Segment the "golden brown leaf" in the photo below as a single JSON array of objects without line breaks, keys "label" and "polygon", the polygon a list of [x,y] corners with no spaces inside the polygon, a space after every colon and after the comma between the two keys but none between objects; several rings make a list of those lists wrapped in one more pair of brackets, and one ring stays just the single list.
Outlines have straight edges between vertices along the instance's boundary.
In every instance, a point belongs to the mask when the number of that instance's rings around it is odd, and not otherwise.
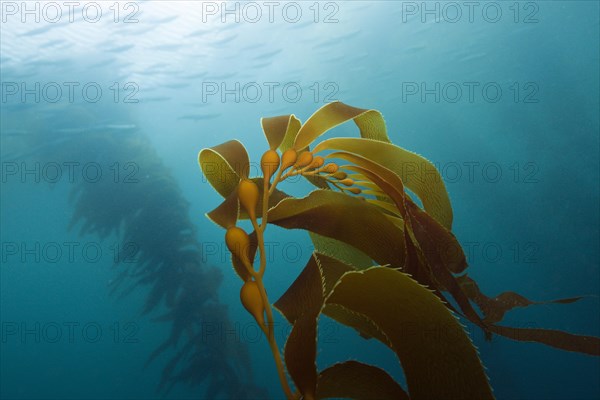
[{"label": "golden brown leaf", "polygon": [[[319,259],[323,260],[322,256],[326,256],[326,260],[330,258],[333,260],[337,260],[358,269],[364,269],[373,265],[371,258],[363,252],[352,246],[338,240],[309,232],[312,241],[314,246],[314,251],[319,254]],[[333,263],[325,261],[328,265]],[[335,283],[339,277],[338,276],[333,283]]]},{"label": "golden brown leaf", "polygon": [[293,326],[285,346],[284,353],[287,369],[298,388],[305,398],[315,398],[317,379],[316,358],[317,320],[322,308],[324,300],[323,289],[323,281],[320,268],[314,255],[313,255],[300,275],[285,293],[274,305],[288,320]]},{"label": "golden brown leaf", "polygon": [[240,207],[239,205],[237,188],[232,191],[218,207],[205,215],[215,223],[226,229],[236,225]]},{"label": "golden brown leaf", "polygon": [[205,176],[214,189],[224,197],[227,197],[237,186],[240,180],[247,177],[249,172],[249,158],[245,148],[238,140],[231,140],[220,145],[201,150],[198,156],[199,164]]},{"label": "golden brown leaf", "polygon": [[277,225],[290,229],[304,229],[321,235],[339,240],[355,247],[371,257],[379,264],[388,264],[399,267],[404,264],[404,247],[403,232],[385,217],[376,206],[371,205],[362,199],[349,196],[342,193],[326,190],[315,190],[306,197],[298,199],[292,198],[285,199],[269,211],[269,221]]},{"label": "golden brown leaf", "polygon": [[325,150],[337,150],[355,154],[370,160],[392,171],[399,176],[405,186],[416,194],[421,200],[426,211],[447,229],[451,229],[453,215],[450,200],[443,179],[433,164],[423,157],[393,144],[379,141],[359,138],[331,138],[320,143],[314,149],[315,153]]},{"label": "golden brown leaf", "polygon": [[346,398],[368,400],[368,399],[389,400],[409,400],[408,394],[402,388],[389,374],[380,368],[355,361],[349,361],[336,364],[322,371],[318,376],[317,399],[334,398]]},{"label": "golden brown leaf", "polygon": [[353,119],[360,131],[361,137],[388,142],[389,142],[383,117],[379,111],[356,108],[345,104],[338,101],[327,104],[322,107],[313,114],[302,126],[295,139],[294,148],[300,150],[308,146],[318,137],[327,131],[343,123]]},{"label": "golden brown leaf", "polygon": [[349,272],[344,275],[326,300],[326,304],[339,304],[350,310],[368,317],[377,325],[390,341],[402,365],[407,381],[410,398],[414,400],[428,399],[493,399],[492,392],[475,348],[458,321],[441,301],[430,291],[400,271],[388,268],[374,267],[364,271]]},{"label": "golden brown leaf", "polygon": [[532,301],[517,293],[513,292],[504,292],[493,298],[489,297],[482,293],[479,287],[475,281],[466,275],[457,278],[461,286],[468,297],[476,303],[484,314],[484,321],[487,323],[493,323],[500,322],[503,318],[506,312],[518,307],[526,307],[532,305],[550,304],[553,303],[567,304],[575,302],[583,298],[583,296],[570,298],[566,298],[546,301]]},{"label": "golden brown leaf", "polygon": [[497,334],[519,341],[533,342],[542,343],[557,348],[568,351],[577,352],[595,356],[600,356],[600,338],[592,336],[577,335],[557,330],[542,329],[534,328],[514,328],[495,325],[491,325],[490,330]]},{"label": "golden brown leaf", "polygon": [[261,123],[263,131],[271,149],[274,150],[280,149],[282,152],[292,147],[295,138],[301,126],[300,121],[293,115],[287,115],[264,118],[261,119]]}]

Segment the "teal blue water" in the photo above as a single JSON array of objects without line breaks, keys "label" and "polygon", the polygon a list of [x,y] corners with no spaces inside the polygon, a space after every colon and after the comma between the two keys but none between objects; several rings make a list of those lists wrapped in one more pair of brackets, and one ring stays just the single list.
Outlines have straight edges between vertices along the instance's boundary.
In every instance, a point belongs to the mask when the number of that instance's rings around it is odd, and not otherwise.
[{"label": "teal blue water", "polygon": [[[534,306],[510,312],[502,323],[516,327],[551,328],[592,336],[600,335],[599,166],[600,93],[599,4],[593,1],[467,2],[334,1],[330,2],[165,2],[82,3],[71,11],[64,3],[0,2],[1,160],[0,399],[126,399],[283,398],[269,346],[239,302],[240,281],[231,268],[222,230],[204,216],[222,201],[199,171],[198,151],[235,138],[243,142],[255,166],[267,146],[259,118],[294,113],[302,122],[327,102],[338,100],[355,107],[380,110],[392,141],[433,161],[443,175],[454,209],[453,230],[468,255],[469,273],[489,296],[511,290],[538,301],[585,295],[578,303]],[[498,399],[600,399],[600,360],[596,357],[566,352],[539,344],[512,341],[498,336],[487,342],[477,328],[467,324]],[[324,318],[319,322],[318,369],[349,358],[382,366],[401,382],[405,380],[394,354],[384,346]],[[307,233],[272,227],[266,237],[271,252],[265,282],[271,299],[277,299],[301,272],[313,249]],[[313,189],[307,182],[284,183],[285,191],[301,197]],[[276,314],[276,337],[281,348],[290,327]],[[335,129],[333,134],[357,136],[356,126],[350,123]]]}]

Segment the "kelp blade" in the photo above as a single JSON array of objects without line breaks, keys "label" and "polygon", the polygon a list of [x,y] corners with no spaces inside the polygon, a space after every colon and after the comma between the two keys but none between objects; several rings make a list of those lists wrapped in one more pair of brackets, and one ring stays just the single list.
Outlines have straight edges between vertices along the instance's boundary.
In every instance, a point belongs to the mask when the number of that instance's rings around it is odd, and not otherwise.
[{"label": "kelp blade", "polygon": [[295,138],[301,126],[300,121],[292,114],[290,115],[262,118],[261,121],[261,125],[270,147],[270,149],[275,150],[279,149],[283,152],[292,147]]},{"label": "kelp blade", "polygon": [[475,302],[484,314],[484,321],[487,323],[496,323],[501,321],[506,313],[511,310],[518,307],[527,307],[532,305],[553,304],[551,303],[564,304],[569,304],[581,300],[583,296],[545,301],[532,301],[517,293],[513,292],[504,292],[492,298],[482,293],[477,283],[466,274],[457,278],[463,290],[470,299]]},{"label": "kelp blade", "polygon": [[368,399],[389,400],[410,400],[407,394],[398,383],[383,370],[377,367],[365,364],[355,361],[349,361],[336,364],[322,371],[318,376],[317,399],[334,398]]},{"label": "kelp blade", "polygon": [[249,170],[249,158],[246,150],[242,143],[236,140],[231,140],[220,145],[201,150],[198,156],[199,165],[206,178],[213,187],[221,196],[226,197],[236,188],[240,180],[248,176]]},{"label": "kelp blade", "polygon": [[592,336],[581,335],[577,335],[557,330],[533,328],[517,328],[494,325],[490,325],[490,330],[495,333],[518,341],[535,342],[545,344],[549,346],[568,351],[576,352],[596,356],[600,356],[600,338]]},{"label": "kelp blade", "polygon": [[341,193],[328,190],[315,190],[305,197],[300,199],[290,198],[284,199],[276,206],[270,210],[268,220],[277,225],[290,229],[304,229],[328,237],[336,239],[357,248],[369,256],[379,264],[389,264],[395,266],[402,266],[404,262],[404,245],[403,232],[390,221],[374,206],[359,198],[355,198]]},{"label": "kelp blade", "polygon": [[236,225],[239,213],[238,191],[236,187],[225,199],[218,207],[206,214],[209,219],[223,228],[228,229]]},{"label": "kelp blade", "polygon": [[412,400],[431,399],[475,399],[480,400],[493,399],[492,392],[475,348],[458,321],[438,298],[429,290],[398,270],[380,267],[373,267],[365,271],[346,273],[340,280],[327,300],[327,304],[338,304],[370,318],[389,339],[401,363],[406,376],[409,394]]},{"label": "kelp blade", "polygon": [[325,105],[315,112],[302,126],[295,139],[294,148],[300,150],[308,146],[317,138],[329,130],[343,123],[353,119],[360,131],[361,137],[388,142],[389,142],[383,117],[379,111],[375,110],[362,109],[350,106],[337,101]]},{"label": "kelp blade", "polygon": [[[347,317],[353,322],[348,325],[375,336],[381,335],[376,326],[367,319],[355,313],[351,313],[334,304],[328,306],[323,309],[324,299],[330,292],[343,274],[354,270],[340,261],[315,252],[299,276],[282,296],[274,305],[293,326],[285,347],[285,359],[290,375],[305,398],[314,398],[317,385],[316,358],[316,342],[317,320],[320,314],[329,307],[339,310],[333,314]],[[354,385],[354,389],[349,391],[353,398],[364,398],[370,388],[377,386],[380,394],[387,394],[387,398],[407,398],[401,387],[384,371],[374,367],[354,362],[342,365],[339,364],[325,371],[319,376],[321,393],[317,398],[330,397],[341,395],[340,388],[345,386],[349,375],[344,378],[343,374],[363,374],[362,382]],[[379,339],[389,345],[385,337]],[[388,397],[401,394],[405,397]],[[338,322],[344,323],[344,319]],[[366,328],[364,331],[359,328]]]},{"label": "kelp blade", "polygon": [[[344,273],[356,270],[353,266],[324,254],[314,253],[302,272],[274,305],[290,323],[294,324],[300,315],[304,313],[307,308],[313,308],[321,299],[313,283],[317,280],[313,277],[320,272],[322,283],[320,289],[326,298]],[[327,316],[342,324],[357,330],[362,337],[369,338],[374,337],[389,346],[389,342],[385,336],[381,334],[376,325],[366,317],[352,312],[337,304],[329,304],[324,306],[321,312]]]},{"label": "kelp blade", "polygon": [[293,325],[285,346],[284,353],[287,369],[295,383],[305,398],[315,398],[317,380],[316,353],[317,331],[317,320],[319,316],[324,302],[323,281],[320,268],[314,255],[313,255],[300,275],[284,295],[274,305]]},{"label": "kelp blade", "polygon": [[404,185],[415,193],[421,200],[425,209],[429,213],[445,227],[451,229],[453,215],[450,200],[442,178],[433,164],[423,157],[393,144],[380,141],[360,138],[331,138],[320,143],[314,149],[315,153],[325,150],[334,150],[350,152],[359,155],[375,162],[393,171],[401,178]]},{"label": "kelp blade", "polygon": [[373,265],[371,258],[363,252],[356,248],[348,244],[332,238],[319,235],[313,232],[308,232],[314,245],[314,251],[322,255],[325,255],[350,265],[358,269],[364,269]]}]

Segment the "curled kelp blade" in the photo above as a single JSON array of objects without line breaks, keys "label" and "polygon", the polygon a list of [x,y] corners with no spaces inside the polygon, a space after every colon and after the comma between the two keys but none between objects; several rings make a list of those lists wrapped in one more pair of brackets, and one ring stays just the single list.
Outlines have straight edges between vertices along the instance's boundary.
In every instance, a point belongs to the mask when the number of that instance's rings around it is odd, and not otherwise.
[{"label": "curled kelp blade", "polygon": [[[392,171],[372,161],[360,156],[345,152],[336,152],[332,156],[349,160],[358,165],[346,168],[357,171],[377,185],[395,204],[403,220],[395,223],[404,223],[405,240],[410,239],[420,257],[419,263],[414,264],[418,268],[408,272],[422,284],[431,288],[441,300],[445,300],[441,292],[448,291],[452,295],[467,318],[485,330],[485,325],[471,304],[452,273],[458,273],[463,271],[467,268],[466,258],[460,245],[452,233],[427,213],[421,210],[404,192],[401,179]],[[408,243],[404,247],[408,252]]]},{"label": "curled kelp blade", "polygon": [[294,324],[286,342],[284,349],[284,356],[287,369],[295,384],[302,394],[304,399],[310,399],[315,398],[317,379],[316,354],[317,326],[317,319],[318,315],[303,314]]},{"label": "curled kelp blade", "polygon": [[[245,282],[249,281],[251,278],[250,274],[248,270],[240,258],[233,253],[231,253],[231,262],[234,270],[239,277]],[[257,235],[255,231],[254,231],[249,235],[250,241],[249,258],[251,263],[253,263],[257,252],[258,246],[258,242]]]},{"label": "curled kelp blade", "polygon": [[203,149],[199,152],[198,159],[200,167],[206,178],[216,191],[224,197],[227,197],[237,186],[240,180],[247,177],[249,172],[249,158],[246,150],[242,143],[236,140],[232,140],[216,146]]},{"label": "curled kelp blade", "polygon": [[[290,323],[294,324],[298,317],[308,308],[315,304],[315,298],[320,301],[319,297],[314,294],[310,295],[312,290],[310,286],[316,273],[315,262],[319,269],[322,279],[322,288],[325,298],[329,294],[339,279],[344,273],[357,270],[354,267],[332,257],[318,253],[314,253],[302,272],[283,295],[279,298],[274,305]],[[362,336],[366,338],[374,337],[390,347],[390,343],[373,322],[364,316],[350,311],[339,305],[332,304],[324,306],[322,313],[340,323],[356,330]],[[308,305],[302,304],[307,301]]]},{"label": "curled kelp blade", "polygon": [[[348,169],[359,171],[366,175],[369,180],[376,184],[379,190],[386,195],[377,197],[384,200],[390,199],[396,206],[397,214],[404,219],[406,213],[405,208],[406,196],[401,182],[398,178],[396,184],[392,184],[386,179],[369,169],[357,166],[349,166]],[[376,171],[380,173],[384,171]],[[373,191],[373,193],[377,193],[377,191]]]},{"label": "curled kelp blade", "polygon": [[[371,182],[367,180],[363,180],[361,181],[355,180],[355,184],[356,186],[360,186],[373,191],[378,191],[381,193],[379,194],[384,194],[378,186]],[[348,168],[353,168],[351,167],[345,167]]]},{"label": "curled kelp blade", "polygon": [[487,323],[496,323],[501,321],[506,313],[515,308],[527,307],[532,305],[553,304],[551,303],[564,304],[569,304],[581,300],[584,296],[551,300],[547,301],[532,301],[517,293],[513,292],[504,292],[492,298],[482,293],[477,283],[466,275],[457,278],[464,291],[467,295],[480,309],[484,315],[484,321]]},{"label": "curled kelp blade", "polygon": [[432,270],[428,266],[425,258],[414,245],[414,238],[411,233],[405,235],[405,242],[406,254],[405,263],[401,270],[410,276],[422,285],[431,289],[436,296],[452,311],[458,313],[452,304],[445,297],[435,279]]},{"label": "curled kelp blade", "polygon": [[228,229],[236,225],[240,208],[239,205],[237,186],[225,199],[218,207],[206,214],[207,217],[212,221],[225,229]]},{"label": "curled kelp blade", "polygon": [[518,341],[535,342],[545,344],[549,346],[568,351],[576,352],[596,356],[600,356],[600,338],[592,336],[581,335],[577,335],[557,330],[533,328],[517,328],[494,325],[490,325],[490,330],[495,333]]},{"label": "curled kelp blade", "polygon": [[323,314],[341,324],[356,330],[361,337],[365,339],[370,339],[374,338],[392,349],[392,345],[390,341],[374,322],[369,318],[362,314],[359,314],[342,306],[335,304],[326,304],[323,309]]},{"label": "curled kelp blade", "polygon": [[465,294],[478,305],[484,315],[484,321],[488,331],[519,341],[542,343],[555,348],[597,356],[600,356],[600,338],[591,336],[573,334],[558,330],[534,328],[518,328],[495,325],[495,323],[501,321],[505,313],[517,307],[525,307],[536,304],[546,304],[553,303],[568,304],[579,300],[584,297],[576,297],[540,302],[534,302],[514,292],[504,292],[494,298],[490,298],[482,293],[475,281],[465,275],[457,279]]},{"label": "curled kelp blade", "polygon": [[383,201],[376,199],[367,199],[365,200],[371,204],[375,205],[382,209],[384,211],[395,217],[402,219],[400,215],[399,210],[391,203],[387,201]]},{"label": "curled kelp blade", "polygon": [[[354,270],[352,267],[325,255],[314,253],[301,273],[288,289],[274,305],[293,326],[287,341],[284,354],[287,368],[296,385],[305,398],[315,398],[315,394],[317,378],[316,371],[316,340],[317,320],[323,309],[324,298],[329,294],[343,274]],[[363,335],[376,337],[389,345],[387,340],[373,323],[361,315],[344,310],[339,306],[333,304],[328,306],[332,312],[332,317],[342,317],[338,322],[351,322],[346,325],[357,328]],[[382,371],[364,370],[368,374],[363,377],[379,385],[385,385],[386,390],[390,390],[396,394],[399,387],[393,380],[385,379],[386,374]],[[321,389],[323,393],[331,393],[336,388],[335,383],[330,379],[337,379],[337,372],[328,371],[323,378]],[[348,372],[358,372],[359,366],[348,366]],[[365,388],[366,383],[359,386]]]},{"label": "curled kelp blade", "polygon": [[417,222],[423,233],[420,237],[419,244],[426,240],[429,246],[418,246],[426,252],[425,256],[435,255],[447,270],[455,274],[463,272],[468,266],[465,254],[460,244],[452,232],[447,229],[442,225],[428,213],[423,211],[407,197],[405,204],[412,229]]},{"label": "curled kelp blade", "polygon": [[302,177],[306,178],[305,179],[316,187],[320,189],[329,189],[330,187],[326,179],[318,175],[306,175]]},{"label": "curled kelp blade", "polygon": [[440,291],[446,291],[451,294],[464,316],[484,330],[487,336],[490,336],[485,324],[469,300],[468,296],[464,292],[457,279],[452,273],[452,269],[461,269],[457,266],[452,267],[451,263],[454,260],[446,255],[449,255],[439,246],[438,239],[440,235],[437,228],[443,228],[430,216],[413,203],[407,200],[407,218],[405,219],[406,229],[415,247],[421,256],[425,266],[431,271],[433,289]]},{"label": "curled kelp blade", "polygon": [[384,216],[377,207],[370,204],[362,199],[329,190],[315,190],[302,199],[288,198],[283,200],[269,211],[269,222],[290,229],[302,229],[341,241],[359,249],[380,264],[389,264],[395,266],[402,266],[404,262],[404,247],[403,232]]},{"label": "curled kelp blade", "polygon": [[393,215],[386,214],[386,218],[392,222],[393,224],[401,229],[405,226],[404,220],[398,217],[392,216]]},{"label": "curled kelp blade", "polygon": [[380,198],[384,198],[382,199],[387,200],[389,199],[385,194],[384,192],[378,189],[379,190],[362,190],[361,193],[363,195],[369,195],[374,196],[379,199]]},{"label": "curled kelp blade", "polygon": [[261,124],[262,128],[271,150],[275,150],[279,149],[283,152],[292,147],[296,136],[301,127],[301,122],[292,113],[291,115],[287,115],[272,117],[266,117],[261,119]]},{"label": "curled kelp blade", "polygon": [[380,141],[361,138],[331,138],[320,143],[314,149],[315,153],[325,150],[337,150],[356,154],[380,164],[391,170],[399,176],[406,187],[415,193],[421,200],[426,211],[445,227],[451,229],[453,215],[450,200],[443,179],[433,164],[423,157],[393,144]]},{"label": "curled kelp blade", "polygon": [[315,253],[314,257],[319,267],[323,280],[323,289],[325,297],[329,296],[329,295],[341,277],[347,272],[355,271],[367,268],[363,267],[356,267],[343,260],[321,253]]},{"label": "curled kelp blade", "polygon": [[314,252],[327,256],[333,259],[339,260],[358,269],[364,269],[373,265],[371,258],[357,248],[335,239],[319,235],[313,232],[309,232],[309,235],[314,246]]},{"label": "curled kelp blade", "polygon": [[343,123],[353,119],[360,131],[361,137],[388,142],[389,142],[383,117],[379,111],[356,108],[337,101],[325,105],[315,112],[302,126],[295,139],[293,148],[300,150],[308,146],[317,138],[329,130]]},{"label": "curled kelp blade", "polygon": [[[271,150],[279,149],[282,153],[293,147],[294,141],[301,127],[301,122],[293,114],[273,117],[261,118],[261,124],[262,128]],[[323,189],[329,189],[329,185],[325,179],[317,175],[306,175],[303,177],[316,187]],[[296,149],[298,151],[309,150],[309,146]]]},{"label": "curled kelp blade", "polygon": [[408,394],[403,389],[387,372],[377,367],[355,361],[345,361],[347,362],[338,363],[322,371],[318,376],[317,395],[317,399],[336,398],[367,399],[390,400],[409,400]]},{"label": "curled kelp blade", "polygon": [[300,275],[284,295],[275,303],[275,307],[293,324],[292,329],[285,345],[284,354],[287,369],[294,382],[299,389],[304,398],[315,398],[317,379],[316,354],[317,328],[317,321],[324,302],[323,281],[320,269],[314,254]]},{"label": "curled kelp blade", "polygon": [[[361,195],[373,195],[377,199],[372,199],[364,198],[368,203],[376,206],[382,211],[386,218],[405,233],[410,233],[405,230],[406,225],[404,219],[406,214],[405,203],[410,200],[405,194],[401,180],[395,173],[369,160],[359,156],[348,153],[341,152],[336,154],[340,157],[346,158],[366,167],[358,166],[346,166],[346,170],[358,171],[375,186],[378,190],[362,190]],[[361,182],[357,185],[365,185],[365,182]]]},{"label": "curled kelp blade", "polygon": [[323,305],[323,299],[324,295],[323,290],[323,280],[315,254],[313,253],[304,269],[284,294],[274,303],[274,307],[281,312],[284,317],[293,325],[301,315],[308,313],[312,314],[319,313]]},{"label": "curled kelp blade", "polygon": [[[404,184],[401,178],[396,172],[377,162],[364,156],[343,150],[328,154],[326,158],[342,159],[352,163],[355,165],[344,165],[343,169],[353,172],[351,176],[361,179],[362,184],[368,187],[376,188],[368,184],[370,183],[375,184],[377,188],[381,186],[371,180],[371,173],[374,173],[378,175],[387,183],[393,187],[400,193],[404,193]],[[357,165],[361,169],[356,169]]]},{"label": "curled kelp blade", "polygon": [[404,185],[401,178],[393,171],[380,164],[362,156],[344,151],[339,151],[331,154],[326,157],[331,158],[337,158],[349,161],[355,164],[344,166],[344,169],[358,174],[364,177],[365,181],[358,182],[359,185],[384,192],[385,196],[380,195],[376,197],[380,200],[385,200],[389,199],[395,203],[400,216],[404,216],[405,212],[405,208],[404,204],[406,195],[404,189]]},{"label": "curled kelp blade", "polygon": [[[347,177],[352,179],[356,181],[363,181],[367,179],[361,174],[357,173],[350,173],[352,174],[347,174]],[[340,169],[342,169],[346,166],[340,166]]]},{"label": "curled kelp blade", "polygon": [[338,304],[356,313],[364,315],[374,322],[390,341],[402,365],[406,377],[410,398],[414,400],[429,399],[476,399],[480,400],[493,399],[492,392],[476,350],[471,341],[458,321],[441,301],[430,291],[402,272],[391,268],[373,267],[364,271],[350,272],[344,274],[326,301],[327,304]]}]

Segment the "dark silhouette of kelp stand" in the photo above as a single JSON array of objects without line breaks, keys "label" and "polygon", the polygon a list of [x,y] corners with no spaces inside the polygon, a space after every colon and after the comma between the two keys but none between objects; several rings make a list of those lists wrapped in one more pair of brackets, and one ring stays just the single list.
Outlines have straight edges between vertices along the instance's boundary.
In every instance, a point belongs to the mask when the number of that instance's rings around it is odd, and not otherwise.
[{"label": "dark silhouette of kelp stand", "polygon": [[[134,129],[102,128],[96,116],[98,108],[69,105],[57,107],[48,119],[42,122],[25,116],[39,115],[40,106],[19,108],[15,112],[5,113],[4,127],[20,128],[24,148],[36,151],[25,151],[16,161],[65,160],[99,164],[102,171],[110,171],[119,162],[120,175],[116,184],[113,176],[94,181],[82,180],[73,184],[70,195],[73,211],[69,227],[79,229],[80,235],[91,234],[104,239],[117,235],[121,243],[120,259],[115,260],[116,278],[111,282],[113,292],[125,297],[135,289],[147,289],[148,293],[142,314],[157,314],[156,320],[171,324],[170,336],[149,356],[147,364],[170,352],[158,388],[165,396],[177,383],[206,387],[205,392],[198,398],[266,398],[265,392],[252,384],[251,367],[246,346],[241,342],[203,333],[203,327],[212,326],[233,329],[225,306],[218,301],[218,290],[222,277],[220,271],[204,264],[196,228],[191,222],[188,212],[189,206],[173,176],[169,172],[144,134]],[[103,114],[115,119],[126,118],[119,110],[111,109]]]}]

